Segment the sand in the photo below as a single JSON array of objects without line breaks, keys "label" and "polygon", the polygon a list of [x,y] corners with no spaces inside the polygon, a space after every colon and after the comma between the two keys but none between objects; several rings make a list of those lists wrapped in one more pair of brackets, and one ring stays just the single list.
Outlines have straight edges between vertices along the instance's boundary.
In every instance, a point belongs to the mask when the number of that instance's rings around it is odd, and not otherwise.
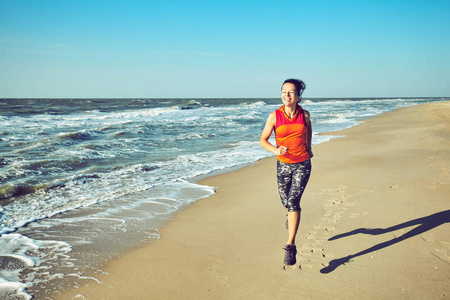
[{"label": "sand", "polygon": [[160,230],[161,238],[110,262],[105,269],[107,273],[99,278],[102,283],[92,281],[84,282],[82,287],[56,295],[54,299],[450,299],[450,189],[449,185],[450,149],[450,102],[441,102],[404,108],[366,120],[358,126],[334,133],[341,137],[314,147],[313,170],[310,181],[302,199],[302,218],[297,239],[297,265],[284,268],[282,248],[287,238],[285,209],[281,206],[276,186],[276,158],[272,157],[236,171],[204,179],[201,183],[216,187],[216,195],[198,201],[179,213]]}]

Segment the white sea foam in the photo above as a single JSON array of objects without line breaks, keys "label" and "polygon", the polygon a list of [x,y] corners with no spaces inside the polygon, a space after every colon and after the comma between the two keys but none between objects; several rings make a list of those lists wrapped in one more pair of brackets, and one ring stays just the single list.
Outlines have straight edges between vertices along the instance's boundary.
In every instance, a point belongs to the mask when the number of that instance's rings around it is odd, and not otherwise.
[{"label": "white sea foam", "polygon": [[0,299],[9,300],[27,300],[32,299],[32,296],[26,293],[25,291],[26,285],[18,282],[13,282],[5,281],[0,278]]}]

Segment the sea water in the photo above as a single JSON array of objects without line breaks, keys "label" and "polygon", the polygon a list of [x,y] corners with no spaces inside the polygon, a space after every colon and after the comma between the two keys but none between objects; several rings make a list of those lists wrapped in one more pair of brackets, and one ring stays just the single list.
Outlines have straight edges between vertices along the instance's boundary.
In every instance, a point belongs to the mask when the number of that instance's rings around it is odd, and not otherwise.
[{"label": "sea water", "polygon": [[[29,299],[33,296],[45,299],[65,288],[77,286],[96,279],[107,261],[140,244],[160,238],[158,228],[176,212],[199,199],[208,197],[214,193],[214,188],[194,183],[197,177],[246,165],[271,155],[259,145],[259,138],[269,113],[281,106],[281,99],[0,99],[0,299]],[[431,102],[450,100],[450,98],[390,98],[378,99],[363,98],[359,99],[306,99],[300,104],[311,113],[314,145],[334,138],[320,133],[336,131],[356,125],[363,119],[402,107]]]}]

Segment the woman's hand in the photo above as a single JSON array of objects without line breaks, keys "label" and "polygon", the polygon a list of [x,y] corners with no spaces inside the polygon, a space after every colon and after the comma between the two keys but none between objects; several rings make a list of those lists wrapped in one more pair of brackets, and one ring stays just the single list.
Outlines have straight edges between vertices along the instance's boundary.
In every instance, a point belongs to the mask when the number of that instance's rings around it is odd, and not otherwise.
[{"label": "woman's hand", "polygon": [[278,147],[275,154],[278,155],[282,156],[286,154],[288,151],[290,149],[284,146],[279,146],[281,147]]}]

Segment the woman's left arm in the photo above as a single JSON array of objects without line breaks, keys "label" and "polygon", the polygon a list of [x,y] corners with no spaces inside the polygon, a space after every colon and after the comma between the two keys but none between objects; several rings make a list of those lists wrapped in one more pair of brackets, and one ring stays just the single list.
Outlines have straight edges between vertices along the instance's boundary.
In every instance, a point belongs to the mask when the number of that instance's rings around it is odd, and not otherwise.
[{"label": "woman's left arm", "polygon": [[311,158],[314,156],[312,150],[312,127],[310,118],[310,114],[308,111],[304,110],[304,114],[306,123],[307,130],[306,143],[307,150],[310,157]]}]

